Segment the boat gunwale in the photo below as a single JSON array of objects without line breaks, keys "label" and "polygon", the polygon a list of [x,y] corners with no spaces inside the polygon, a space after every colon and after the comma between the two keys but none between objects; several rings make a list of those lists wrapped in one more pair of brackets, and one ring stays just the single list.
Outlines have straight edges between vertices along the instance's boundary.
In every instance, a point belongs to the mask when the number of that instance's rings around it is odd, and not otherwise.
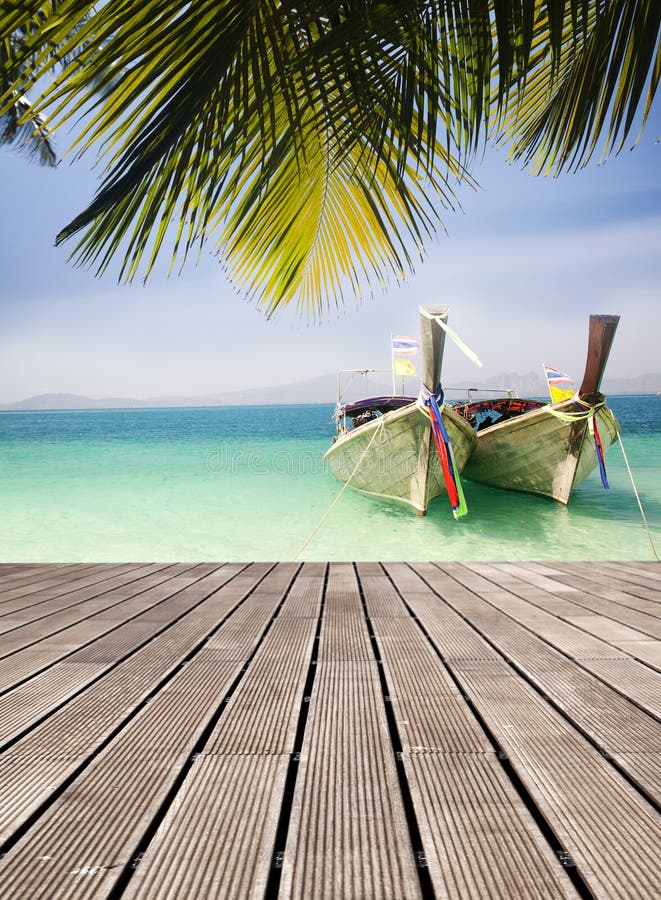
[{"label": "boat gunwale", "polygon": [[[476,432],[478,440],[505,427],[514,430],[514,424],[522,423],[523,427],[533,419],[543,416],[553,416],[552,409],[561,412],[572,412],[568,407],[576,407],[575,401],[570,399],[554,403],[547,403],[537,408],[495,423]],[[611,415],[619,433],[620,429],[619,422],[604,398],[604,402],[595,408],[595,414],[606,409]],[[581,415],[572,421],[558,419],[558,423],[569,426],[582,423],[587,426],[587,414],[584,419]],[[585,414],[589,410],[583,410]]]},{"label": "boat gunwale", "polygon": [[[422,416],[427,418],[416,401],[398,409],[390,411],[372,420],[352,429],[345,434],[339,435],[324,454],[324,460],[339,447],[345,445],[347,441],[352,439],[359,434],[366,434],[380,426],[385,422],[390,422],[409,415],[415,410]],[[452,421],[456,424],[459,422],[463,424],[462,433],[472,435],[475,441],[472,451],[476,450],[478,438],[475,430],[450,406],[444,406],[443,413],[450,412]]]}]

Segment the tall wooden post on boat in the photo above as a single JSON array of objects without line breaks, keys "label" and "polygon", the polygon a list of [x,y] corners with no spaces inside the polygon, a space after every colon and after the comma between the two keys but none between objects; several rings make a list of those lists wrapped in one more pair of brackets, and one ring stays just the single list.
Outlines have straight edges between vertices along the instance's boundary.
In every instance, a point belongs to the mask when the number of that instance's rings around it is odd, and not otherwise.
[{"label": "tall wooden post on boat", "polygon": [[[421,376],[422,383],[433,392],[437,391],[440,384],[445,338],[445,330],[436,322],[437,317],[446,323],[448,315],[449,305],[440,306],[420,306]],[[415,510],[418,515],[425,515],[428,501],[429,463],[430,453],[434,452],[432,432],[430,426],[421,433],[418,448],[418,463],[412,483],[412,493],[415,503]]]},{"label": "tall wooden post on boat", "polygon": [[[618,315],[590,314],[588,344],[585,369],[582,382],[577,395],[581,401],[593,406],[603,400],[599,390],[620,316]],[[570,426],[567,442],[567,462],[564,469],[564,477],[556,480],[555,489],[567,503],[576,482],[583,446],[589,438],[587,424],[584,420]]]},{"label": "tall wooden post on boat", "polygon": [[447,304],[437,306],[423,306],[419,307],[420,319],[421,353],[422,366],[421,379],[424,385],[433,392],[439,388],[445,340],[445,332],[435,319],[440,318],[443,322],[447,322],[449,308]]},{"label": "tall wooden post on boat", "polygon": [[600,388],[601,382],[620,317],[619,315],[590,315],[588,347],[586,365],[582,383],[579,392],[579,397],[586,402],[595,403]]}]

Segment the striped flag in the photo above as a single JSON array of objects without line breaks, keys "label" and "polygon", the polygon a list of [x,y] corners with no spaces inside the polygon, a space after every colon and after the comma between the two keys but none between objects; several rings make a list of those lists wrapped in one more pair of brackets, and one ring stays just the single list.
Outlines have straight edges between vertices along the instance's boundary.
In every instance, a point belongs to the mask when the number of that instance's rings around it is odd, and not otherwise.
[{"label": "striped flag", "polygon": [[574,395],[574,382],[570,376],[554,368],[544,365],[544,369],[551,398],[551,403],[556,403],[571,399]]},{"label": "striped flag", "polygon": [[393,356],[399,356],[416,355],[419,350],[419,341],[411,337],[400,335],[392,335],[392,352]]}]

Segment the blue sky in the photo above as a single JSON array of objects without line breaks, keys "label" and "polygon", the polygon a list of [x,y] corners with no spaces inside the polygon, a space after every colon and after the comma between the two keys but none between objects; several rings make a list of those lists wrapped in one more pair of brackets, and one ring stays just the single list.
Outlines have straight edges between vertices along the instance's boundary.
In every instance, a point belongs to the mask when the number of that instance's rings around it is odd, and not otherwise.
[{"label": "blue sky", "polygon": [[[584,362],[589,312],[621,313],[622,318],[606,376],[625,377],[661,371],[661,143],[661,116],[658,105],[638,146],[605,163],[554,179],[534,178],[507,164],[503,155],[490,150],[474,171],[480,190],[460,189],[461,210],[444,216],[448,235],[441,234],[408,282],[318,325],[309,325],[288,311],[272,322],[236,294],[226,281],[217,262],[209,255],[170,280],[158,273],[146,285],[117,286],[112,271],[100,279],[67,263],[67,248],[53,248],[54,235],[92,196],[97,176],[86,159],[51,170],[42,169],[7,150],[0,150],[0,172],[5,212],[1,223],[2,284],[0,296],[0,403],[43,392],[72,392],[98,397],[204,394],[301,380],[345,368],[389,365],[389,332],[416,334],[418,303],[450,303],[450,323],[485,362],[480,373],[453,347],[446,352],[445,376],[448,381],[469,381],[507,371],[530,372],[547,362],[580,377]],[[67,136],[60,135],[59,146],[64,150]]]}]

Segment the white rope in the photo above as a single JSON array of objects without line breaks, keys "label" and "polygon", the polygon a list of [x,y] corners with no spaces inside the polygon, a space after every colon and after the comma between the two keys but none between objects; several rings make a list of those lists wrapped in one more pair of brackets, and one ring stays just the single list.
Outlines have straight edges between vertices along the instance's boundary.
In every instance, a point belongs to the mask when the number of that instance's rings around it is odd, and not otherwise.
[{"label": "white rope", "polygon": [[343,485],[341,489],[306,540],[300,547],[291,560],[292,562],[297,560],[300,555],[312,540],[332,511],[337,504],[358,470],[364,458],[371,447],[377,436],[383,430],[384,418],[382,415],[377,425],[371,438],[360,457],[349,478]]},{"label": "white rope", "polygon": [[652,535],[639,495],[624,447],[620,433],[618,431],[618,438],[628,473],[630,477],[634,492],[651,547],[654,558],[658,561],[659,559]]},{"label": "white rope", "polygon": [[546,412],[565,422],[575,422],[592,419],[599,410],[605,407],[605,401],[592,405],[588,404],[581,400],[577,393],[568,401],[561,401],[561,403],[573,402],[583,407],[583,411],[576,411],[564,412],[554,408],[552,404],[547,404],[544,408]]}]

